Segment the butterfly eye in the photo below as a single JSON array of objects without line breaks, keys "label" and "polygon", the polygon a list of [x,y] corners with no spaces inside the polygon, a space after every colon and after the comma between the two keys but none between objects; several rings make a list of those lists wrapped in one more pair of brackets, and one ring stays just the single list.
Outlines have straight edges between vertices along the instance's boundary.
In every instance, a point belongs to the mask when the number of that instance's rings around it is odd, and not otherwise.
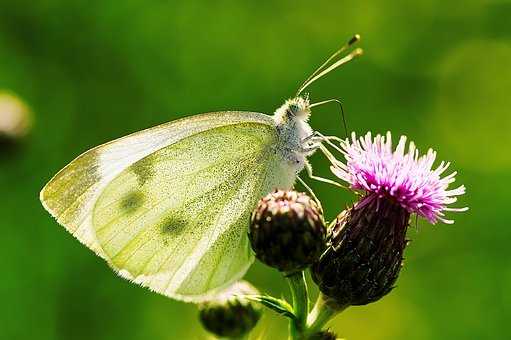
[{"label": "butterfly eye", "polygon": [[295,104],[290,104],[288,108],[287,113],[290,116],[294,116],[298,113],[299,109],[299,106]]}]

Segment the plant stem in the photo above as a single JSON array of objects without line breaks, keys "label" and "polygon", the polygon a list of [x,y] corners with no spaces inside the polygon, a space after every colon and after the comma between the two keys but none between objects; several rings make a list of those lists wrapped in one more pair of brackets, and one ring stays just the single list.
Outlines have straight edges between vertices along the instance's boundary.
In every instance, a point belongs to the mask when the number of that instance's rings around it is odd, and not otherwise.
[{"label": "plant stem", "polygon": [[290,321],[290,339],[303,339],[303,333],[305,330],[309,306],[309,302],[304,272],[300,271],[286,276],[286,278],[290,287],[292,298],[293,309],[296,319]]},{"label": "plant stem", "polygon": [[307,322],[306,326],[308,335],[320,331],[329,320],[342,311],[348,307],[346,306],[335,308],[332,307],[328,304],[324,295],[320,293],[318,298],[313,309],[307,318]]}]

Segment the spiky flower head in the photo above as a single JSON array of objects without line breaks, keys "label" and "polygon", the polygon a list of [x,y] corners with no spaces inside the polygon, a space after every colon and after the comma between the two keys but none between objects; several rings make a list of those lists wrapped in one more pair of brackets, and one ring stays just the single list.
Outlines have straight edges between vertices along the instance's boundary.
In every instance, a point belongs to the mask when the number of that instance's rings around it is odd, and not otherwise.
[{"label": "spiky flower head", "polygon": [[404,251],[407,244],[406,235],[410,217],[413,213],[422,216],[432,223],[439,221],[453,223],[444,218],[444,211],[461,211],[466,210],[447,207],[456,201],[456,196],[463,194],[466,189],[462,186],[449,191],[448,186],[454,181],[456,173],[441,177],[450,164],[443,162],[436,168],[432,169],[436,154],[431,148],[426,155],[420,157],[414,144],[410,143],[405,153],[406,138],[402,136],[395,150],[392,149],[391,134],[387,133],[386,137],[378,135],[373,139],[369,133],[364,137],[359,139],[353,134],[351,141],[345,139],[339,150],[345,155],[346,163],[336,162],[332,167],[333,173],[348,183],[352,189],[363,192],[359,201],[339,215],[329,231],[326,250],[312,268],[312,278],[317,283],[325,301],[329,308],[338,309],[353,305],[362,305],[374,302],[380,299],[392,290],[397,279],[402,265]]},{"label": "spiky flower head", "polygon": [[199,315],[201,322],[205,329],[220,337],[238,338],[247,334],[254,328],[261,316],[261,307],[256,303],[243,296],[259,294],[256,288],[245,281],[241,281],[235,283],[225,290],[217,295],[211,300],[199,305]]},{"label": "spiky flower head", "polygon": [[351,140],[347,139],[341,145],[341,149],[346,159],[346,163],[338,162],[330,168],[336,176],[350,184],[352,189],[364,191],[368,193],[361,204],[375,200],[386,199],[394,201],[410,213],[414,213],[427,219],[430,223],[434,224],[438,221],[450,224],[454,221],[444,218],[444,211],[464,211],[468,208],[453,208],[448,206],[457,200],[457,196],[465,194],[465,187],[462,185],[454,189],[448,189],[449,185],[455,181],[456,171],[444,177],[442,175],[451,163],[442,161],[437,167],[433,168],[437,153],[430,148],[425,155],[421,156],[414,143],[410,142],[406,151],[406,137],[402,135],[395,150],[392,149],[392,141],[390,131],[386,136],[378,135],[373,139],[369,131],[364,137],[357,138],[353,132]]},{"label": "spiky flower head", "polygon": [[249,239],[256,256],[261,262],[288,274],[302,270],[309,266],[318,259],[325,247],[326,230],[320,206],[306,194],[293,191],[276,190],[261,199],[253,213],[251,218],[249,232]]}]

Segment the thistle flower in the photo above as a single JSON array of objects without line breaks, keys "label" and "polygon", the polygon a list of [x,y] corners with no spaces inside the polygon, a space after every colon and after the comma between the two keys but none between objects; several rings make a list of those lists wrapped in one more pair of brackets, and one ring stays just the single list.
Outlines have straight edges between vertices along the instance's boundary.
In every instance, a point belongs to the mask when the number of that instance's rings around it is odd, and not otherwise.
[{"label": "thistle flower", "polygon": [[450,164],[443,162],[436,168],[432,169],[436,154],[432,149],[428,150],[427,154],[421,157],[412,141],[405,154],[406,137],[402,137],[393,152],[390,133],[385,137],[378,135],[373,139],[369,132],[365,137],[357,139],[353,133],[351,142],[347,140],[341,144],[341,149],[346,159],[346,163],[339,162],[330,168],[335,175],[348,183],[352,189],[362,193],[360,200],[338,216],[333,227],[329,231],[327,249],[312,269],[312,276],[323,294],[323,298],[330,307],[338,310],[351,305],[364,305],[378,300],[391,291],[402,267],[403,253],[407,244],[406,233],[411,213],[425,218],[433,224],[439,221],[446,223],[454,223],[444,217],[444,211],[463,211],[467,208],[452,208],[447,206],[456,201],[456,197],[466,192],[464,186],[449,190],[448,187],[455,179],[456,172],[442,178],[441,176]]},{"label": "thistle flower", "polygon": [[257,258],[266,264],[288,274],[299,271],[309,266],[318,259],[325,247],[326,230],[320,207],[315,201],[305,194],[292,191],[284,191],[278,190],[262,198],[259,202],[251,217],[249,233],[250,242]]},{"label": "thistle flower", "polygon": [[199,317],[204,328],[217,336],[222,337],[238,338],[248,333],[254,328],[261,316],[261,307],[256,303],[244,298],[244,295],[254,295],[260,293],[251,285],[243,280],[235,283],[224,291],[219,294],[212,300],[204,303],[199,306]]},{"label": "thistle flower", "polygon": [[395,151],[392,150],[391,135],[388,131],[386,137],[378,135],[373,139],[370,132],[357,140],[355,133],[352,134],[352,141],[347,140],[341,144],[342,150],[346,160],[345,164],[340,162],[331,167],[332,172],[338,177],[350,184],[352,189],[364,191],[366,195],[359,205],[363,205],[375,200],[379,201],[383,199],[392,201],[399,205],[410,213],[414,213],[427,219],[430,223],[435,224],[438,220],[451,225],[453,220],[444,219],[444,211],[464,211],[468,208],[452,208],[447,206],[457,201],[456,197],[465,193],[465,189],[463,185],[448,191],[448,186],[455,181],[456,171],[442,178],[441,176],[451,163],[442,161],[438,167],[432,169],[437,153],[431,149],[421,157],[413,142],[409,143],[408,152],[405,152],[406,142],[406,136],[401,137]]}]

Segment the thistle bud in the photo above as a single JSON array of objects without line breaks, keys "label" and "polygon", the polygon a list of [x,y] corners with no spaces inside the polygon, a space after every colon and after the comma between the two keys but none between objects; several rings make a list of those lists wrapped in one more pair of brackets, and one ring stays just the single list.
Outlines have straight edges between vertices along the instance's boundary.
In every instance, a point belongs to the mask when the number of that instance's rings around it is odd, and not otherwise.
[{"label": "thistle bud", "polygon": [[204,328],[219,337],[225,337],[238,338],[248,333],[254,328],[261,316],[261,308],[258,304],[243,297],[245,295],[252,295],[260,293],[251,285],[243,280],[234,284],[230,287],[216,296],[213,300],[204,303],[199,306],[199,317]]},{"label": "thistle bud", "polygon": [[330,307],[338,309],[352,305],[364,305],[378,300],[391,291],[401,269],[404,249],[407,243],[406,234],[410,213],[404,208],[390,200],[367,197],[353,207],[345,211],[338,216],[335,224],[329,232],[327,244],[327,249],[318,262],[312,266],[312,278],[318,285]]},{"label": "thistle bud", "polygon": [[249,238],[256,256],[260,261],[285,273],[292,273],[305,269],[318,259],[324,249],[326,230],[321,209],[315,201],[305,194],[292,191],[283,191],[277,190],[261,199],[253,213],[250,221]]}]

